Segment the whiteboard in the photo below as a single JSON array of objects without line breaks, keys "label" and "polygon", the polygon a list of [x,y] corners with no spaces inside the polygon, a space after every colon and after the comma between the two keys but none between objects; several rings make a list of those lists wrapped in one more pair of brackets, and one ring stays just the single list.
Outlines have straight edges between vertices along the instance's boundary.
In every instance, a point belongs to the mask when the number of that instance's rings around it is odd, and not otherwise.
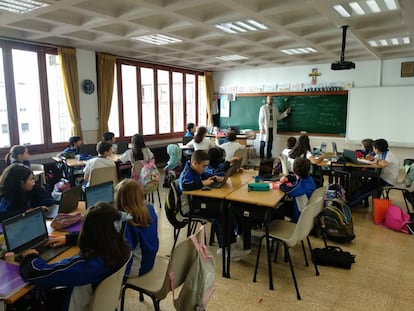
[{"label": "whiteboard", "polygon": [[387,140],[390,146],[414,147],[414,86],[391,86],[389,87],[379,87],[351,88],[348,95],[347,129],[346,134],[346,141],[354,143],[358,143],[365,138],[370,138],[374,139],[383,138]]}]

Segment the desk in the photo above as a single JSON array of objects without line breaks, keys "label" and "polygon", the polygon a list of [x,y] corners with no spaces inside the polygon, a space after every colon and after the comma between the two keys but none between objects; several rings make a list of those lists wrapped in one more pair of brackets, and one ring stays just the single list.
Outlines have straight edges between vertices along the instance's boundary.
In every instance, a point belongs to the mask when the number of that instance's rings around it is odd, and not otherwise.
[{"label": "desk", "polygon": [[[236,135],[236,142],[240,143],[242,145],[246,146],[247,144],[247,137],[249,137],[245,134],[240,134]],[[217,140],[221,138],[225,138],[227,134],[221,135],[207,134],[206,137],[209,137],[211,139]]]},{"label": "desk", "polygon": [[[280,190],[258,191],[248,191],[248,185],[246,184],[227,195],[225,199],[230,202],[234,202],[245,203],[266,208],[267,208],[265,215],[272,209],[277,207],[282,201],[286,194]],[[268,237],[268,229],[266,221],[265,223],[266,245],[268,260],[268,266],[269,271],[272,271],[271,268],[270,247]],[[228,260],[227,274],[230,276],[230,261]],[[250,239],[250,234],[248,234],[246,238],[246,232],[243,232],[244,238]]]}]

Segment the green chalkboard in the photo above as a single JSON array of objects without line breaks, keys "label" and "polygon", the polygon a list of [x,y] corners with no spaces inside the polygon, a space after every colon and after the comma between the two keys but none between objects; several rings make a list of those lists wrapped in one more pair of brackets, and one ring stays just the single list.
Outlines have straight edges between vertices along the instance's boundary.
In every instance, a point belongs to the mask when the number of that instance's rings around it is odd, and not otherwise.
[{"label": "green chalkboard", "polygon": [[[292,112],[287,118],[278,121],[278,132],[300,132],[305,131],[308,133],[331,134],[345,136],[347,113],[347,94],[322,94],[320,95],[312,94],[301,95],[273,96],[273,101],[281,113],[288,107],[292,108]],[[237,125],[243,128],[258,130],[258,114],[261,105],[265,104],[266,100],[266,96],[240,96],[230,103],[230,117],[226,118],[220,117],[220,127],[224,127]]]}]

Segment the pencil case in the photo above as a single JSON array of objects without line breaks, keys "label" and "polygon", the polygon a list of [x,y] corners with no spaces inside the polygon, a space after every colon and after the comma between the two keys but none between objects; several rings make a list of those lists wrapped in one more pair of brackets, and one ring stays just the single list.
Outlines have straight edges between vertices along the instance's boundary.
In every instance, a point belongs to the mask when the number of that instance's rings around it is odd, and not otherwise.
[{"label": "pencil case", "polygon": [[271,187],[272,186],[268,183],[249,183],[248,186],[248,191],[269,191]]}]

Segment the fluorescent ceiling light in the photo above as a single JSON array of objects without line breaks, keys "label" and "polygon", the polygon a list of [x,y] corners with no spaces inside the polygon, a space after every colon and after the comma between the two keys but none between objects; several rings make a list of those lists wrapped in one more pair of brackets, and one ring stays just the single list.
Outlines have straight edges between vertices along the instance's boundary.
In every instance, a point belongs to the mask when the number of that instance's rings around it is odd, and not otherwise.
[{"label": "fluorescent ceiling light", "polygon": [[333,7],[337,12],[340,16],[345,17],[349,17],[351,16],[347,10],[341,5],[337,4],[339,5],[334,5]]},{"label": "fluorescent ceiling light", "polygon": [[249,19],[249,20],[230,22],[218,24],[215,25],[215,27],[225,32],[233,34],[238,33],[252,32],[262,30],[268,29],[268,27],[256,21]]},{"label": "fluorescent ceiling light", "polygon": [[408,37],[403,37],[402,40],[403,38],[403,43],[406,44],[410,44],[410,38]]},{"label": "fluorescent ceiling light", "polygon": [[44,2],[32,0],[0,0],[0,10],[1,10],[18,14],[22,14],[44,7],[49,6],[49,4]]},{"label": "fluorescent ceiling light", "polygon": [[408,37],[394,37],[396,38],[386,39],[372,40],[367,42],[373,47],[385,47],[393,45],[394,46],[399,45],[410,44],[410,38]]},{"label": "fluorescent ceiling light", "polygon": [[218,59],[224,61],[228,61],[241,60],[248,59],[247,57],[235,54],[233,55],[226,55],[215,57]]},{"label": "fluorescent ceiling light", "polygon": [[282,52],[288,55],[300,54],[304,54],[315,53],[318,51],[310,47],[306,47],[304,48],[286,49],[279,50]]},{"label": "fluorescent ceiling light", "polygon": [[389,10],[397,10],[398,8],[397,4],[395,0],[384,0],[385,5],[386,5]]},{"label": "fluorescent ceiling light", "polygon": [[349,5],[357,15],[363,15],[367,14],[365,12],[362,8],[358,2],[350,2]]},{"label": "fluorescent ceiling light", "polygon": [[399,45],[399,42],[397,38],[392,38],[391,41],[392,44],[395,45]]},{"label": "fluorescent ceiling light", "polygon": [[377,47],[378,46],[376,42],[377,41],[372,40],[368,42],[370,43],[369,44],[373,47]]},{"label": "fluorescent ceiling light", "polygon": [[172,37],[160,34],[155,34],[153,35],[148,35],[136,37],[131,38],[131,39],[144,42],[147,43],[157,45],[163,45],[175,43],[180,42],[183,40]]},{"label": "fluorescent ceiling light", "polygon": [[367,0],[366,3],[373,13],[377,13],[381,11],[378,5],[375,0]]},{"label": "fluorescent ceiling light", "polygon": [[387,40],[383,39],[379,40],[381,45],[384,46],[388,46],[388,44]]}]

